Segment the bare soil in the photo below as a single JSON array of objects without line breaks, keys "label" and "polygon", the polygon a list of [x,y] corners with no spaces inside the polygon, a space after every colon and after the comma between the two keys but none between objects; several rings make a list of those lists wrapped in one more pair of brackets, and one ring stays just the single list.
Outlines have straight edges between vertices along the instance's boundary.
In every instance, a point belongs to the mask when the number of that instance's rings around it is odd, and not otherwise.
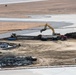
[{"label": "bare soil", "polygon": [[30,29],[36,27],[44,26],[46,24],[44,23],[31,23],[19,22],[0,22],[0,33],[4,33],[12,31],[16,31],[21,30]]},{"label": "bare soil", "polygon": [[27,14],[72,14],[76,13],[76,0],[47,0],[43,1],[35,2],[25,3],[11,4],[7,4],[7,7],[4,6],[6,5],[0,5],[0,17],[21,17],[19,18],[24,17],[28,17]]},{"label": "bare soil", "polygon": [[[15,49],[9,50],[0,50],[1,54],[5,55],[6,54],[10,55],[9,54],[19,55],[26,56],[30,56],[37,57],[38,60],[37,61],[34,65],[31,65],[31,67],[46,66],[51,66],[66,65],[76,65],[76,48],[75,43],[76,45],[76,40],[70,39],[71,40],[63,41],[46,41],[32,40],[26,40],[20,41],[22,40],[16,41],[11,41],[14,43],[18,43],[16,44],[20,43],[21,45],[21,47]],[[10,40],[9,42],[11,42]]]}]

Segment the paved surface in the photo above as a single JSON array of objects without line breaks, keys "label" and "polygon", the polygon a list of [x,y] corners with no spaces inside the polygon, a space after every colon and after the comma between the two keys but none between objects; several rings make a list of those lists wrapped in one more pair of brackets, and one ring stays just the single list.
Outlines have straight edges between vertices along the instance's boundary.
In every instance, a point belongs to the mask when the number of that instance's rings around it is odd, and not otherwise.
[{"label": "paved surface", "polygon": [[0,74],[3,75],[23,75],[21,74],[26,75],[76,75],[76,67],[63,67],[65,68],[62,67],[60,68],[48,68],[34,69],[28,69],[14,70],[8,70],[0,71]]},{"label": "paved surface", "polygon": [[19,3],[30,2],[41,1],[43,0],[0,0],[0,4],[8,4]]}]

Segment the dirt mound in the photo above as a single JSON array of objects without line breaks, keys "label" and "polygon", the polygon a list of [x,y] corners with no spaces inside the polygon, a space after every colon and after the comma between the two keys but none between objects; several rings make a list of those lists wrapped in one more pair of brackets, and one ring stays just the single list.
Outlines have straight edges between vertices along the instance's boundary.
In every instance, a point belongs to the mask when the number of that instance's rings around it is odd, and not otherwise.
[{"label": "dirt mound", "polygon": [[71,38],[76,39],[76,32],[71,32],[73,33],[68,33],[64,35],[67,36],[69,38]]}]

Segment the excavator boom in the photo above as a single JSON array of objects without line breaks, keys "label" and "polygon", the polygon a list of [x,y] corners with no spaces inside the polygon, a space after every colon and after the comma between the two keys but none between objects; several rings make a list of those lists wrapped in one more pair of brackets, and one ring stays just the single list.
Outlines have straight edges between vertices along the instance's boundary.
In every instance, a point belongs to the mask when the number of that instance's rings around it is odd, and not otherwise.
[{"label": "excavator boom", "polygon": [[52,31],[52,35],[50,36],[45,36],[41,35],[42,37],[41,38],[45,40],[51,39],[56,40],[66,40],[68,38],[66,36],[62,35],[59,33],[55,33],[55,32],[54,28],[47,24],[46,24],[44,28],[40,30],[41,33],[47,29],[48,26]]},{"label": "excavator boom", "polygon": [[47,24],[46,24],[43,30],[42,28],[40,31],[41,33],[47,29],[48,26],[52,31],[54,36],[55,32],[54,28]]}]

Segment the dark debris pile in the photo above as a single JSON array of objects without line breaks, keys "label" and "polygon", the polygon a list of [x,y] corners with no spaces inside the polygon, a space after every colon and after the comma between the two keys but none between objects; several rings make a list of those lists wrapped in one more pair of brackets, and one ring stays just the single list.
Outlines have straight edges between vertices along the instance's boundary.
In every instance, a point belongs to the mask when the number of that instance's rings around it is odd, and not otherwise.
[{"label": "dark debris pile", "polygon": [[30,65],[34,63],[36,60],[37,62],[37,58],[29,56],[25,57],[26,56],[2,56],[4,57],[0,57],[0,67],[9,67],[22,66]]},{"label": "dark debris pile", "polygon": [[20,44],[10,43],[4,42],[0,42],[0,49],[5,50],[15,49],[14,48],[20,47]]},{"label": "dark debris pile", "polygon": [[76,32],[71,32],[73,33],[68,33],[64,35],[68,37],[66,38],[71,38],[76,39]]}]

